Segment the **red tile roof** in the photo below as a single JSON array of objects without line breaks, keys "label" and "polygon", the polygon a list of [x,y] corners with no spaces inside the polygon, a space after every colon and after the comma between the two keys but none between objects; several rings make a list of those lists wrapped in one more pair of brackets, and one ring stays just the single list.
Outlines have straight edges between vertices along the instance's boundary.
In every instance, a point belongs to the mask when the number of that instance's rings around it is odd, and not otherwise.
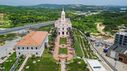
[{"label": "red tile roof", "polygon": [[41,32],[43,31],[33,31],[31,32],[25,36],[24,35],[23,39],[22,39],[15,45],[18,46],[32,46],[30,45],[36,46],[40,46],[41,44],[45,39],[48,35],[48,32],[43,32],[45,31]]}]

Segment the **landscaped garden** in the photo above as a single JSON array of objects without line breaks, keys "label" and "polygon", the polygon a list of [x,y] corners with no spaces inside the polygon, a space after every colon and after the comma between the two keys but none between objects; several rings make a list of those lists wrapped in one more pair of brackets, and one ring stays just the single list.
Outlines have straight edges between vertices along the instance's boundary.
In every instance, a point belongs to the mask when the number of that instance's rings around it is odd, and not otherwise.
[{"label": "landscaped garden", "polygon": [[29,59],[27,63],[24,68],[24,71],[60,71],[60,65],[56,63],[56,62],[53,58],[51,52],[52,51],[48,48],[46,48],[42,56],[43,57],[36,57],[38,58],[34,57],[30,58]]},{"label": "landscaped garden", "polygon": [[75,58],[77,59],[73,59],[68,65],[67,63],[67,71],[89,71],[88,67],[87,69],[87,64],[81,59]]},{"label": "landscaped garden", "polygon": [[9,71],[13,64],[15,63],[16,59],[16,53],[14,53],[2,64],[4,68],[4,71]]},{"label": "landscaped garden", "polygon": [[67,48],[60,48],[59,50],[59,54],[67,54],[67,50],[68,52]]},{"label": "landscaped garden", "polygon": [[[96,59],[97,59],[97,57],[95,53],[91,50],[90,45],[88,42],[88,41],[79,31],[75,29],[74,31],[73,29],[74,39],[74,47],[77,54],[77,56],[84,56],[85,58]],[[82,53],[83,51],[83,55]]]},{"label": "landscaped garden", "polygon": [[77,36],[76,34],[72,35],[74,36],[74,42],[73,46],[75,50],[76,54],[76,56],[83,57],[83,54],[81,50],[80,45],[78,41]]},{"label": "landscaped garden", "polygon": [[67,42],[67,38],[65,37],[61,37],[60,40],[60,44],[66,44]]}]

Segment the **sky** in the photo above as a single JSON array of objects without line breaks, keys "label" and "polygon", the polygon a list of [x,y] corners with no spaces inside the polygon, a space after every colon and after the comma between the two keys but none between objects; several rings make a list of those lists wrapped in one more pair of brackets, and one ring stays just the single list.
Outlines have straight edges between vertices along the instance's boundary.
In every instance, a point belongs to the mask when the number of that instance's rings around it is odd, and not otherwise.
[{"label": "sky", "polygon": [[78,4],[91,5],[116,5],[123,6],[127,6],[127,0],[0,0],[0,5],[12,5],[16,6],[25,5],[31,5],[44,4]]}]

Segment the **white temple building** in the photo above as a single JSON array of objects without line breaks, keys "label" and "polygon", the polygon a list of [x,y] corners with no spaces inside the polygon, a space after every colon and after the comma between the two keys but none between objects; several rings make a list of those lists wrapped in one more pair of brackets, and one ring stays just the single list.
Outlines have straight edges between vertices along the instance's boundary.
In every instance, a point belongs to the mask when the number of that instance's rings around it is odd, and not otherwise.
[{"label": "white temple building", "polygon": [[63,8],[63,11],[61,13],[61,18],[60,18],[55,22],[55,26],[57,29],[58,35],[64,36],[68,36],[69,35],[69,31],[68,30],[72,29],[72,25],[70,19],[65,17],[65,13]]}]

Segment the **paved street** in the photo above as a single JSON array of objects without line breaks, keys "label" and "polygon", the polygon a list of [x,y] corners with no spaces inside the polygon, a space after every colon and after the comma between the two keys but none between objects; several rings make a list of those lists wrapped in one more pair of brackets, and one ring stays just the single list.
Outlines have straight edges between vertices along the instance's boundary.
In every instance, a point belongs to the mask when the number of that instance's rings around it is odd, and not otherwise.
[{"label": "paved street", "polygon": [[[4,46],[0,46],[0,58],[3,57],[8,56],[10,52],[13,52],[13,49],[16,44],[17,41],[21,39],[19,38],[16,39],[11,41],[6,41],[5,45]],[[4,61],[0,59],[0,63]]]},{"label": "paved street", "polygon": [[44,26],[46,26],[50,25],[54,23],[54,21],[49,21],[47,22],[39,23],[26,25],[21,27],[17,27],[4,30],[0,30],[0,34],[7,34],[14,31],[18,31],[24,29],[32,28],[36,28]]},{"label": "paved street", "polygon": [[[115,60],[109,57],[105,56],[105,52],[104,54],[103,49],[105,47],[96,47],[98,50],[103,56],[104,57],[106,58],[108,62],[112,64],[114,67],[115,65]],[[125,64],[119,61],[117,61],[116,64],[116,69],[119,71],[127,71],[127,64]]]}]

